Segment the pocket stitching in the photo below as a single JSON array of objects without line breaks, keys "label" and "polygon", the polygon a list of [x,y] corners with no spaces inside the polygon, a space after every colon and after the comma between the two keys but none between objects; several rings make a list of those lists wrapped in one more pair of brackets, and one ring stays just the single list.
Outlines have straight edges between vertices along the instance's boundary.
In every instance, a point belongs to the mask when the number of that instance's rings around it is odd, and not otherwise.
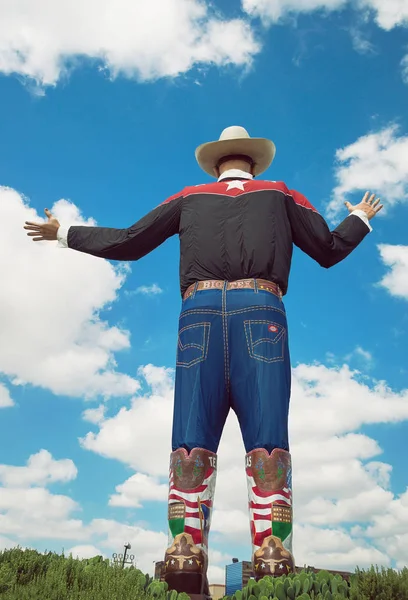
[{"label": "pocket stitching", "polygon": [[[178,337],[178,347],[183,350],[194,347],[202,351],[202,355],[196,358],[189,362],[183,362],[176,359],[176,366],[184,367],[185,368],[189,368],[197,364],[206,360],[208,354],[209,342],[209,336],[210,332],[211,324],[210,322],[203,322],[186,326],[179,330]],[[199,327],[203,327],[204,335],[204,341],[203,345],[196,344],[194,343],[183,346],[180,341],[180,335],[183,331]]]},{"label": "pocket stitching", "polygon": [[[285,327],[278,323],[274,323],[270,321],[260,320],[251,321],[247,319],[244,323],[244,327],[246,339],[248,350],[250,357],[255,360],[259,360],[269,364],[275,362],[284,361],[284,353],[283,340],[286,333]],[[261,324],[274,324],[282,328],[282,331],[275,341],[263,338],[254,343],[252,336],[252,331],[250,326],[252,323]],[[276,344],[282,340],[282,355],[278,357],[269,359],[262,356],[254,352],[254,347],[262,341],[266,341],[269,343]],[[250,338],[248,341],[248,333]]]}]

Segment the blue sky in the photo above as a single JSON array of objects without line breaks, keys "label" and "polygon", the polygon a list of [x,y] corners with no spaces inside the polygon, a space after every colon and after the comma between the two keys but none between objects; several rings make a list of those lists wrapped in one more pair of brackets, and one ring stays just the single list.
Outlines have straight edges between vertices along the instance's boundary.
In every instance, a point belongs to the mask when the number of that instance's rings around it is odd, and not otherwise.
[{"label": "blue sky", "polygon": [[[194,148],[202,142],[217,139],[225,126],[243,124],[252,136],[270,137],[277,145],[277,156],[264,178],[283,181],[304,194],[333,226],[345,217],[344,199],[357,203],[367,189],[379,194],[387,207],[372,223],[373,231],[347,260],[327,272],[299,251],[295,251],[286,306],[288,312],[294,379],[291,421],[296,526],[294,540],[296,562],[331,568],[352,568],[375,563],[400,567],[408,563],[408,503],[406,453],[408,409],[407,373],[408,291],[408,115],[408,5],[392,0],[384,6],[373,0],[358,4],[325,0],[244,0],[242,4],[219,0],[211,7],[205,2],[173,0],[136,7],[128,0],[108,4],[110,18],[97,11],[93,0],[59,3],[58,9],[38,0],[28,7],[0,5],[0,228],[2,292],[0,296],[0,546],[27,545],[41,549],[70,550],[79,555],[110,554],[130,539],[140,567],[150,571],[166,547],[166,478],[170,440],[173,373],[180,301],[178,274],[178,239],[172,239],[136,264],[120,265],[27,240],[21,227],[26,219],[38,220],[49,207],[63,224],[83,223],[127,227],[182,187],[210,181],[194,161]],[[222,582],[223,565],[233,557],[250,558],[242,443],[233,415],[222,439],[211,553],[211,579]]]}]

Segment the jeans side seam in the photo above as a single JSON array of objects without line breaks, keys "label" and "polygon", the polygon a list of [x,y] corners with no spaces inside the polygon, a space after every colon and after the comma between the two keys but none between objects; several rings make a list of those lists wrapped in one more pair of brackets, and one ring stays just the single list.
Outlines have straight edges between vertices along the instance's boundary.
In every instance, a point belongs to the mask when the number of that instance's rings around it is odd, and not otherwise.
[{"label": "jeans side seam", "polygon": [[223,325],[224,347],[224,381],[226,385],[226,390],[229,394],[230,383],[229,378],[229,367],[228,360],[229,362],[228,341],[228,332],[227,319],[226,308],[227,282],[224,282],[222,293],[222,317]]}]

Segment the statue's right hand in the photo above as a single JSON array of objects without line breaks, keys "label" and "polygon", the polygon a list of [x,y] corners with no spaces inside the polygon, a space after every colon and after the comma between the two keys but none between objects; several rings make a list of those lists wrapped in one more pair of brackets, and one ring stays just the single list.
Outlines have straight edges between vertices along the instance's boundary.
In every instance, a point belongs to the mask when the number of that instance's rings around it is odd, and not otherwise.
[{"label": "statue's right hand", "polygon": [[33,237],[33,241],[53,240],[57,240],[57,234],[60,224],[58,220],[52,216],[51,212],[47,209],[45,209],[45,213],[48,218],[48,222],[44,223],[40,223],[26,222],[24,228],[29,231],[28,236]]}]

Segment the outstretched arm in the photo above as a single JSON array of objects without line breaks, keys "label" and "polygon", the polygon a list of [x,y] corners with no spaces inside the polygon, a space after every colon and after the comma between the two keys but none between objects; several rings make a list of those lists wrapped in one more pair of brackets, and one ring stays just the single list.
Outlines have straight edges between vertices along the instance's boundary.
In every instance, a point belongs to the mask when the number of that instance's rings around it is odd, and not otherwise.
[{"label": "outstretched arm", "polygon": [[[126,261],[137,260],[150,252],[161,244],[169,237],[179,232],[179,224],[183,195],[181,193],[170,198],[150,212],[130,227],[123,229],[83,226],[72,226],[68,228],[67,243],[68,247],[92,255],[112,260],[122,260]],[[52,240],[58,239],[59,223],[46,208],[45,212],[48,218],[48,223],[42,224],[27,222],[24,228],[30,232],[26,235],[33,237],[33,241]]]},{"label": "outstretched arm", "polygon": [[287,197],[287,204],[288,214],[291,226],[293,241],[298,247],[319,263],[322,267],[329,268],[343,260],[358,246],[371,229],[368,223],[383,207],[380,203],[379,199],[375,200],[375,195],[371,195],[367,192],[360,204],[353,206],[347,202],[346,206],[351,214],[332,232],[323,218],[304,196],[298,192],[291,190]]}]

